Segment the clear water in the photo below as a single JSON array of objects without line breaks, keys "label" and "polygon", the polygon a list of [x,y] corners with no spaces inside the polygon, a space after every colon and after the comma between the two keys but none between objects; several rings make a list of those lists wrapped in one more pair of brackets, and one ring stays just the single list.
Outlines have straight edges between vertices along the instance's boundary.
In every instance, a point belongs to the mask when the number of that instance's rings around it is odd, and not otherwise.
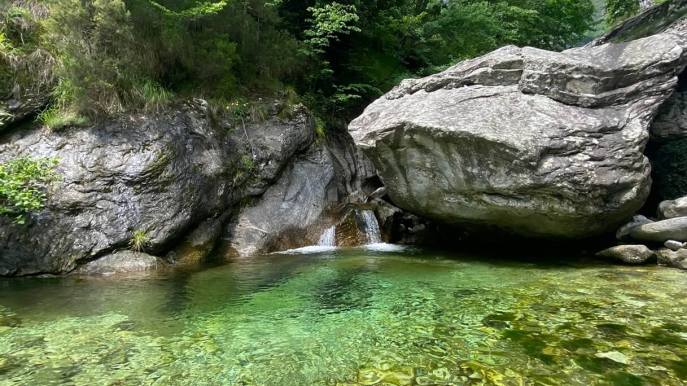
[{"label": "clear water", "polygon": [[361,249],[324,254],[276,255],[198,270],[116,280],[87,278],[17,279],[0,281],[0,385],[424,385],[687,385],[687,275],[680,271],[650,267],[624,267],[525,261],[502,261],[408,251],[385,253]]}]

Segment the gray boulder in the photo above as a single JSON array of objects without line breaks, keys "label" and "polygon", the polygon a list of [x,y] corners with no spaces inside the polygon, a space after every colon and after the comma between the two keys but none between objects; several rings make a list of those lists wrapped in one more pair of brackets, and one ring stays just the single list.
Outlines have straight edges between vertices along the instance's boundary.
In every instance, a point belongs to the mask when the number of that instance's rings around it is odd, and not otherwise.
[{"label": "gray boulder", "polygon": [[681,241],[683,242],[687,241],[687,217],[679,217],[660,221],[647,224],[641,225],[633,229],[630,234],[632,238],[636,240],[663,243],[669,240]]},{"label": "gray boulder", "polygon": [[687,249],[682,249],[675,251],[668,249],[662,249],[657,252],[657,256],[659,265],[661,265],[680,269],[687,270]]},{"label": "gray boulder", "polygon": [[154,256],[139,252],[126,251],[122,251],[108,255],[87,263],[79,267],[74,273],[81,275],[108,275],[128,273],[134,273],[155,270],[160,267],[166,265],[163,261]]},{"label": "gray boulder", "polygon": [[620,245],[602,251],[596,254],[597,256],[610,259],[627,264],[641,264],[645,263],[655,256],[655,253],[647,247],[643,245]]},{"label": "gray boulder", "polygon": [[687,216],[687,197],[683,197],[675,200],[662,201],[659,205],[659,216],[664,219],[667,219]]},{"label": "gray boulder", "polygon": [[613,230],[642,207],[650,191],[650,165],[643,152],[649,137],[648,128],[660,105],[670,97],[687,60],[687,40],[679,35],[667,33],[625,43],[580,48],[557,53],[531,48],[505,47],[479,58],[463,62],[443,72],[423,79],[407,80],[368,107],[362,115],[350,124],[349,131],[375,165],[392,201],[398,206],[421,216],[447,223],[489,225],[527,236],[579,238],[599,235]]},{"label": "gray boulder", "polygon": [[636,228],[641,225],[652,223],[653,221],[642,215],[635,215],[630,222],[620,227],[616,233],[616,238],[619,240],[624,240],[629,239],[632,231]]}]

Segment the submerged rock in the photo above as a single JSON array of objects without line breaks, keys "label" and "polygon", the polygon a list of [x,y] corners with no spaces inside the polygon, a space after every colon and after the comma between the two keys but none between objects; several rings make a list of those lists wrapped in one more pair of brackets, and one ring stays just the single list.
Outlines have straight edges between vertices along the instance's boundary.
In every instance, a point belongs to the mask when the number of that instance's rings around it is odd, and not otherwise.
[{"label": "submerged rock", "polygon": [[679,217],[655,222],[647,224],[641,225],[633,229],[630,234],[633,239],[637,240],[663,243],[668,240],[687,241],[687,217]]},{"label": "submerged rock", "polygon": [[619,245],[621,246],[616,246],[597,253],[597,256],[612,259],[627,264],[641,264],[645,263],[655,256],[656,254],[647,247],[643,245]]},{"label": "submerged rock", "polygon": [[687,216],[687,197],[683,197],[675,200],[662,201],[659,205],[659,216],[664,219],[667,219]]},{"label": "submerged rock", "polygon": [[687,270],[687,249],[682,249],[675,251],[668,249],[662,249],[658,251],[657,250],[658,264],[666,266],[686,270]]},{"label": "submerged rock", "polygon": [[368,107],[362,115],[351,123],[349,131],[374,163],[393,203],[417,215],[447,223],[489,225],[527,236],[578,238],[593,236],[611,231],[642,207],[649,193],[651,183],[649,163],[643,152],[649,137],[649,126],[660,105],[670,97],[687,60],[687,40],[678,34],[665,33],[625,43],[578,48],[557,53],[531,48],[505,47],[479,58],[463,62],[443,72],[423,79],[407,80]]},{"label": "submerged rock", "polygon": [[92,275],[108,275],[126,273],[144,272],[154,270],[160,266],[164,265],[164,262],[154,256],[139,252],[125,251],[120,251],[97,259],[81,266],[74,272],[75,274]]}]

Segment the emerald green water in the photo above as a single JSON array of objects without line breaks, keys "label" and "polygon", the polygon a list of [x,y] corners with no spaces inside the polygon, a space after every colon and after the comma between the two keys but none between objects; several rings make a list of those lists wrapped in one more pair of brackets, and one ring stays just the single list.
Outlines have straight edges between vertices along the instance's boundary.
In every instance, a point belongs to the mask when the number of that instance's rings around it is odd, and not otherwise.
[{"label": "emerald green water", "polygon": [[318,255],[274,255],[191,272],[178,272],[129,279],[47,278],[0,280],[0,385],[141,385],[643,385],[687,385],[687,274],[669,269],[481,259],[432,253],[376,253],[357,250]]}]

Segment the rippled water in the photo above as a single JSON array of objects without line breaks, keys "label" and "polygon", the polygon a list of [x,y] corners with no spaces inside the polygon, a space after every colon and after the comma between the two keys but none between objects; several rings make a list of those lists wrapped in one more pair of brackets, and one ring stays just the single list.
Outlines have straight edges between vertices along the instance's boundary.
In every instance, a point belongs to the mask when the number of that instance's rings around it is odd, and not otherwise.
[{"label": "rippled water", "polygon": [[79,385],[512,385],[678,385],[687,384],[687,274],[669,269],[492,260],[405,251],[392,253],[359,250],[311,255],[275,255],[192,272],[176,272],[149,278],[111,279],[77,278],[0,280],[0,385],[74,384]]}]

